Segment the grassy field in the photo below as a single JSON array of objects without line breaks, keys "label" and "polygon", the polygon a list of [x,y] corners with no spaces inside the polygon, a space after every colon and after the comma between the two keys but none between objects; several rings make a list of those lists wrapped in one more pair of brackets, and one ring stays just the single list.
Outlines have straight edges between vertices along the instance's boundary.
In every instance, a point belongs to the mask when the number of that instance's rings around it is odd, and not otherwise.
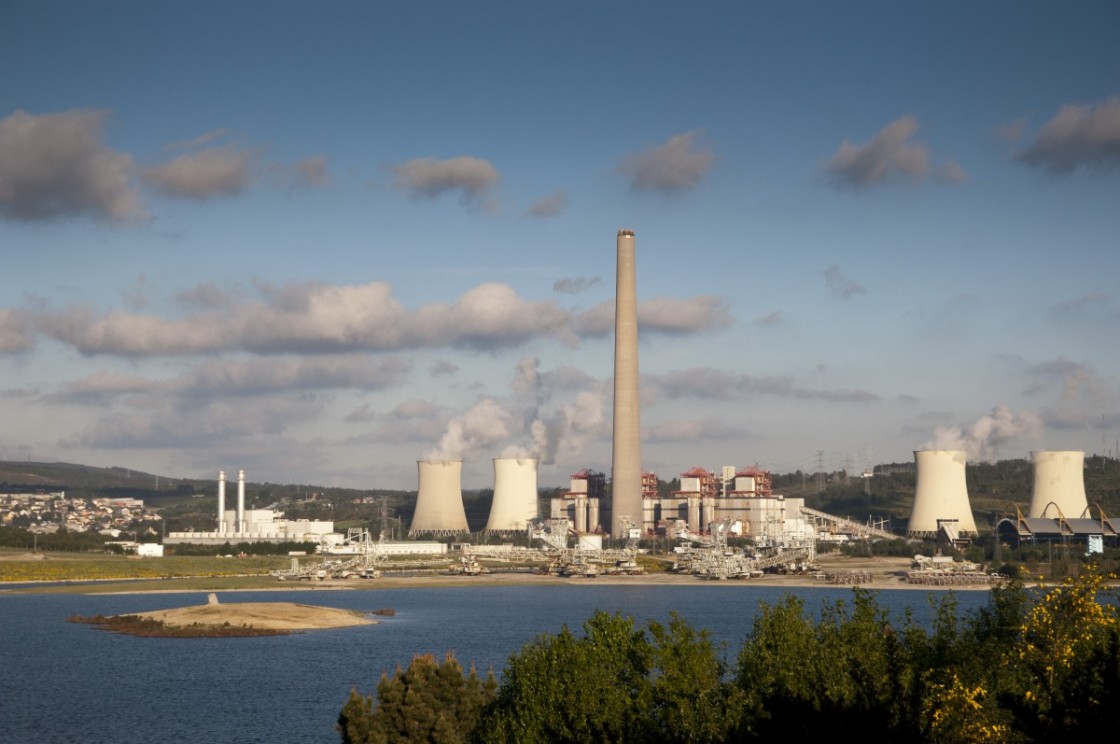
[{"label": "grassy field", "polygon": [[267,577],[268,571],[288,567],[291,559],[281,556],[258,556],[242,558],[188,557],[171,556],[159,558],[143,558],[102,554],[74,553],[39,553],[32,555],[10,551],[0,551],[0,589],[7,582],[80,581],[123,579],[215,579],[225,577]]}]

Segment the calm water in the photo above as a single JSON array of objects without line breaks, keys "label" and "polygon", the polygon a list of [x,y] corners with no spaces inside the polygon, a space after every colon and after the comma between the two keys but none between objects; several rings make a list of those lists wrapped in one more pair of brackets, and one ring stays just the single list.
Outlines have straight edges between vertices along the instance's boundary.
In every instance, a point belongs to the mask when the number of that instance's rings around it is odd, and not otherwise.
[{"label": "calm water", "polygon": [[[705,584],[692,587],[603,586],[575,585],[540,587],[470,587],[353,591],[249,592],[223,595],[223,601],[287,601],[369,611],[390,606],[397,614],[377,625],[272,637],[228,639],[147,639],[115,635],[65,621],[70,615],[120,614],[206,603],[206,594],[102,596],[59,595],[25,596],[0,594],[0,742],[15,744],[67,742],[128,744],[338,742],[333,724],[352,686],[370,694],[381,672],[407,664],[414,654],[455,652],[461,662],[500,671],[509,655],[540,634],[557,632],[564,624],[577,629],[594,610],[621,611],[640,620],[666,620],[674,609],[696,627],[708,628],[733,658],[760,602],[775,603],[790,590],[735,584]],[[881,605],[897,612],[910,607],[919,623],[930,621],[929,591],[890,590],[878,594]],[[814,613],[824,601],[851,597],[850,589],[797,589]],[[986,592],[959,592],[956,597],[963,612],[986,604]]]}]

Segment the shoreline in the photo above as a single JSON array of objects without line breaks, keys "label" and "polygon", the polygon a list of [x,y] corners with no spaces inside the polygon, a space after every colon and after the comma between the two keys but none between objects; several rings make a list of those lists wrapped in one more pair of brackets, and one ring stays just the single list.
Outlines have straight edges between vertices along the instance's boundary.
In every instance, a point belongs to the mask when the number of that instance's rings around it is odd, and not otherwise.
[{"label": "shoreline", "polygon": [[[264,575],[239,577],[252,582],[259,580],[260,586],[223,587],[219,586],[180,587],[167,585],[181,581],[201,581],[208,577],[163,579],[93,579],[77,583],[73,580],[10,582],[0,583],[0,595],[43,593],[127,595],[136,594],[185,594],[205,592],[229,593],[294,591],[305,592],[346,590],[375,592],[382,589],[436,588],[482,586],[645,586],[649,587],[676,586],[755,587],[799,589],[812,588],[851,588],[855,585],[870,591],[920,590],[925,591],[988,591],[992,586],[986,584],[941,586],[907,583],[904,578],[911,561],[906,558],[867,558],[829,555],[817,560],[823,572],[863,572],[870,576],[870,581],[856,584],[834,583],[804,575],[767,574],[749,579],[704,580],[690,574],[654,573],[638,575],[600,575],[593,578],[571,578],[522,572],[492,573],[473,576],[457,576],[448,574],[390,575],[374,579],[328,580],[311,582],[283,581]],[[114,583],[125,585],[105,591],[98,590]],[[1046,587],[1046,582],[1031,581],[1031,585]],[[214,585],[221,582],[209,577]],[[35,591],[42,586],[46,591]]]}]

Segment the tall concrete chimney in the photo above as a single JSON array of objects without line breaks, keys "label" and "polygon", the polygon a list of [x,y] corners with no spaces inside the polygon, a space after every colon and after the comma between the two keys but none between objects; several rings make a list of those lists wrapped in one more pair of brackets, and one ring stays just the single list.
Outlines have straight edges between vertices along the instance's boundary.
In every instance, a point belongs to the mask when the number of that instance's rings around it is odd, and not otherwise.
[{"label": "tall concrete chimney", "polygon": [[227,525],[225,519],[225,502],[226,480],[225,470],[221,470],[218,475],[218,534],[225,534]]},{"label": "tall concrete chimney", "polygon": [[618,232],[617,247],[615,330],[613,437],[611,524],[611,536],[624,538],[626,520],[639,528],[643,523],[642,480],[640,445],[640,419],[635,244],[633,231],[624,229]]},{"label": "tall concrete chimney", "polygon": [[245,470],[238,470],[238,492],[237,499],[236,532],[240,534],[246,532],[245,513]]}]

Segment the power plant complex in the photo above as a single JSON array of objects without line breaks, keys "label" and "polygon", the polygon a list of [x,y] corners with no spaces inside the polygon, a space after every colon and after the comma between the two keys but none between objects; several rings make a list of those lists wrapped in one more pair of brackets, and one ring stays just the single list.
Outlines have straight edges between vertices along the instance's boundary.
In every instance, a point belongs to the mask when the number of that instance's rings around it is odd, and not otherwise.
[{"label": "power plant complex", "polygon": [[[618,565],[629,565],[639,538],[653,536],[704,543],[710,551],[701,571],[721,578],[752,573],[762,565],[758,557],[740,560],[736,567],[710,556],[732,555],[725,542],[730,537],[749,537],[756,547],[784,551],[798,559],[813,557],[815,540],[897,538],[881,525],[861,524],[808,508],[802,498],[789,498],[774,492],[770,472],[756,467],[723,466],[718,473],[696,467],[679,474],[679,489],[665,493],[656,475],[642,470],[641,455],[636,257],[634,231],[622,228],[616,238],[616,272],[612,462],[610,477],[589,467],[571,475],[566,489],[542,500],[538,490],[538,459],[531,457],[493,457],[493,499],[483,532],[492,535],[526,535],[539,538],[563,554],[573,536],[579,546],[602,550],[604,538],[626,543],[630,552],[619,557]],[[998,534],[1018,540],[1093,535],[1116,538],[1117,531],[1102,513],[1098,522],[1091,519],[1084,484],[1084,452],[1074,451],[1038,451],[1031,453],[1033,484],[1028,514],[1001,521]],[[914,500],[905,534],[910,539],[935,539],[962,546],[979,535],[968,493],[965,450],[926,449],[913,451],[916,476]],[[218,472],[216,531],[170,534],[167,542],[216,542],[268,540],[329,540],[334,523],[283,519],[283,514],[270,509],[246,510],[244,470],[238,470],[236,509],[226,510],[226,471]],[[417,460],[418,490],[408,536],[454,537],[470,534],[461,481],[463,461],[457,459]],[[566,557],[568,567],[581,563],[578,553]],[[368,553],[369,536],[361,538]],[[542,516],[541,501],[549,513]]]}]

